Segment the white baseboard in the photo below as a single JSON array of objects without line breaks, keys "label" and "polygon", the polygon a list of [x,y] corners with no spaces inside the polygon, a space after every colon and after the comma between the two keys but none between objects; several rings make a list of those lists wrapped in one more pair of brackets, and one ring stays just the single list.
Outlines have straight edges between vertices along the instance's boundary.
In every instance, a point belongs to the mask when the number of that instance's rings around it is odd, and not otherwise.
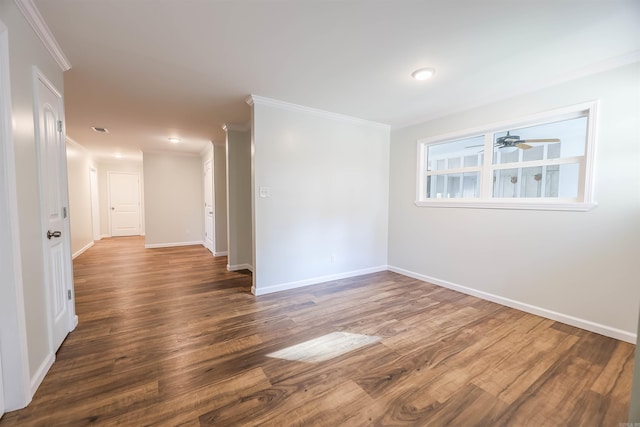
[{"label": "white baseboard", "polygon": [[388,270],[426,282],[450,289],[485,300],[493,302],[563,323],[606,336],[634,344],[636,343],[637,336],[631,332],[622,330],[565,314],[500,296],[471,288],[436,278],[424,275],[389,265]]},{"label": "white baseboard", "polygon": [[245,264],[229,265],[228,263],[227,268],[227,270],[230,271],[249,270],[253,273],[253,266],[252,266],[249,264]]},{"label": "white baseboard", "polygon": [[72,332],[77,326],[79,322],[79,319],[77,315],[74,315],[72,319],[69,332]]},{"label": "white baseboard", "polygon": [[220,256],[226,256],[228,255],[228,251],[215,252],[214,250],[213,255],[217,257]]},{"label": "white baseboard", "polygon": [[149,244],[145,244],[145,248],[160,248],[173,247],[184,246],[203,245],[203,241],[193,241],[191,242],[175,242],[171,243]]},{"label": "white baseboard", "polygon": [[55,360],[55,354],[53,353],[48,355],[46,359],[42,363],[34,375],[31,379],[30,389],[31,397],[33,397],[44,379],[46,375],[52,366]]},{"label": "white baseboard", "polygon": [[252,287],[252,293],[257,296],[307,286],[326,282],[368,274],[387,270],[387,265],[352,271],[329,275],[316,277],[302,280],[258,288]]},{"label": "white baseboard", "polygon": [[86,245],[82,248],[76,252],[72,254],[72,259],[74,259],[76,258],[94,245],[94,241],[92,241]]},{"label": "white baseboard", "polygon": [[101,239],[105,238],[109,238],[112,236],[109,234],[103,234],[102,236],[101,234]]}]

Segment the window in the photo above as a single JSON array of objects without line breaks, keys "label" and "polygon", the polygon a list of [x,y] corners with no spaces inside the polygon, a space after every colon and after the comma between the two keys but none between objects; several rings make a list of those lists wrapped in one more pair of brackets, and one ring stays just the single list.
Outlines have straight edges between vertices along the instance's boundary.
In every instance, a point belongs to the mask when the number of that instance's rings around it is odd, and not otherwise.
[{"label": "window", "polygon": [[592,200],[592,170],[596,103],[591,103],[551,112],[513,122],[487,126],[479,130],[472,130],[418,141],[418,191],[416,203],[421,206],[446,206],[488,208],[571,210],[589,210],[595,206]]}]

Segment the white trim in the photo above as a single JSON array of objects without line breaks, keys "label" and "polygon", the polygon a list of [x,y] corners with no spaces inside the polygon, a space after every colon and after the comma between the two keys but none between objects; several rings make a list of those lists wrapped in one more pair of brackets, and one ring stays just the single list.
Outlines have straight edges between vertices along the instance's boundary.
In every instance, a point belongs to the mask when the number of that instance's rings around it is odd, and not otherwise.
[{"label": "white trim", "polygon": [[[109,234],[102,234],[100,237],[100,239],[106,238],[110,238],[113,237]],[[144,236],[144,234],[141,235]]]},{"label": "white trim", "polygon": [[[112,232],[112,220],[111,185],[110,178],[112,174],[131,175],[135,175],[138,180],[138,194],[139,216],[139,235],[144,235],[144,230],[143,225],[144,218],[143,205],[144,201],[143,192],[143,180],[138,171],[119,171],[107,171],[106,174],[107,180],[106,184],[107,192],[107,203],[108,221],[109,237],[113,237]],[[122,237],[121,235],[116,237]]]},{"label": "white trim", "polygon": [[79,319],[77,315],[75,313],[72,317],[71,330],[74,330],[77,326],[79,323]]},{"label": "white trim", "polygon": [[563,323],[606,336],[631,343],[636,343],[636,334],[569,315],[507,298],[501,296],[478,290],[436,278],[424,275],[400,268],[392,266],[388,266],[388,270],[406,276],[480,298],[489,301]]},{"label": "white trim", "polygon": [[[593,200],[594,161],[596,140],[596,124],[598,117],[598,101],[596,100],[529,115],[524,117],[496,122],[472,128],[419,139],[417,141],[415,205],[422,207],[449,207],[495,209],[551,210],[570,211],[589,211],[598,205]],[[522,161],[503,164],[492,164],[492,156],[486,155],[481,166],[453,168],[427,172],[425,165],[427,147],[434,144],[446,143],[469,138],[484,136],[485,143],[484,149],[489,152],[493,150],[493,137],[495,133],[517,128],[534,126],[549,123],[550,120],[556,121],[573,119],[580,117],[588,117],[584,155],[537,161]],[[496,170],[564,164],[580,164],[580,170],[578,188],[578,197],[574,199],[544,198],[494,198],[490,178]],[[441,199],[424,197],[426,177],[466,172],[479,172],[481,180],[481,189],[479,197],[462,199]]]},{"label": "white trim", "polygon": [[32,0],[14,0],[17,6],[33,29],[36,34],[42,42],[47,50],[63,71],[67,71],[71,69],[71,65],[61,48],[55,39],[49,28]]},{"label": "white trim", "polygon": [[[215,182],[214,159],[213,146],[211,146],[211,158],[203,158],[202,166],[203,180],[203,194],[206,208],[206,202],[207,194],[204,194],[207,186],[207,166],[209,166],[211,175],[210,179],[211,193],[210,195],[211,199],[211,217],[207,214],[207,210],[203,208],[204,220],[203,241],[205,246],[212,254],[214,253],[216,237],[215,222],[216,218],[215,209]],[[210,222],[212,233],[209,239],[211,244],[207,246],[207,241],[206,230],[208,221]]]},{"label": "white trim", "polygon": [[1,351],[6,352],[3,361],[3,380],[5,410],[21,409],[31,401],[32,395],[29,388],[30,381],[24,292],[21,259],[21,248],[19,236],[19,223],[16,170],[13,133],[13,122],[9,56],[9,41],[8,30],[4,23],[0,20],[0,63],[2,67],[0,71],[0,138],[2,142],[0,146],[0,159],[1,163],[0,171],[5,171],[0,183],[4,180],[6,188],[0,188],[0,209],[5,209],[8,224],[3,224],[10,236],[8,241],[0,243],[12,256],[8,265],[12,271],[3,280],[3,291],[10,293],[10,299],[2,301],[10,308],[0,310],[0,319],[2,323],[0,330],[0,339],[4,338]]},{"label": "white trim", "polygon": [[547,120],[551,118],[560,120],[581,117],[583,112],[596,109],[598,103],[597,99],[592,101],[586,102],[558,108],[553,110],[540,112],[526,116],[513,119],[509,119],[478,126],[468,129],[422,138],[418,140],[418,144],[422,144],[427,145],[435,142],[468,138],[481,136],[491,132],[498,132],[525,126],[533,126],[541,124],[545,124]]},{"label": "white trim", "polygon": [[[46,205],[44,198],[43,180],[49,177],[43,176],[43,159],[41,139],[41,84],[57,98],[58,120],[62,123],[61,136],[61,149],[65,151],[60,154],[60,183],[64,184],[60,187],[60,197],[65,210],[69,207],[65,128],[64,101],[63,95],[39,68],[35,64],[32,68],[33,98],[33,115],[35,126],[35,141],[37,161],[39,197],[39,205],[41,209]],[[65,301],[67,314],[65,338],[73,330],[75,322],[75,300],[66,298],[67,293],[74,295],[73,265],[71,255],[70,220],[69,215],[63,218],[62,240],[64,261],[66,267],[64,280],[65,286]],[[46,267],[43,278],[45,286],[45,293],[47,301],[47,322],[49,338],[49,353],[55,358],[55,354],[61,344],[55,347],[54,339],[52,304],[53,299],[50,273]],[[41,246],[45,267],[50,261],[50,253],[48,245],[43,238]],[[41,230],[47,230],[47,221],[42,210],[40,214]]]},{"label": "white trim", "polygon": [[[141,151],[143,158],[145,154],[153,154],[168,155],[172,155],[186,157],[201,157],[200,151],[196,153],[192,152],[179,151],[163,150],[145,150]],[[131,160],[137,163],[143,162],[141,160],[139,161],[135,160]],[[118,159],[121,160],[123,159]]]},{"label": "white trim", "polygon": [[387,130],[391,129],[390,125],[339,114],[327,111],[286,102],[272,99],[251,94],[246,101],[250,106],[257,105],[263,105],[295,112],[313,115],[319,117],[342,121],[379,128]]},{"label": "white trim", "polygon": [[[83,151],[90,157],[92,156],[92,153],[85,147],[73,139],[68,136],[65,135],[65,138],[66,142]],[[89,160],[93,161],[93,158]]]},{"label": "white trim", "polygon": [[213,252],[213,254],[215,257],[222,256],[226,256],[228,255],[228,251],[223,251],[219,252]]},{"label": "white trim", "polygon": [[76,258],[83,253],[93,246],[94,246],[94,241],[92,241],[79,250],[72,255],[72,259],[74,259]]},{"label": "white trim", "polygon": [[204,246],[204,242],[202,241],[191,241],[189,242],[170,242],[166,243],[150,244],[145,244],[145,248],[149,249],[158,248],[176,247],[183,246],[189,246],[200,245]]},{"label": "white trim", "polygon": [[31,396],[35,395],[38,388],[41,384],[45,377],[55,361],[55,353],[50,353],[44,361],[41,364],[33,376],[30,383],[31,391]]},{"label": "white trim", "polygon": [[225,132],[234,131],[243,132],[247,132],[251,130],[251,123],[241,124],[240,125],[236,124],[224,123],[226,124],[223,124],[222,128]]},{"label": "white trim", "polygon": [[380,266],[329,275],[316,277],[297,281],[290,282],[258,288],[252,286],[252,293],[257,296],[276,292],[298,288],[316,284],[328,282],[377,272],[386,271],[388,267],[385,265]]},{"label": "white trim", "polygon": [[99,188],[99,170],[91,164],[89,170],[90,197],[91,211],[91,217],[92,239],[94,240],[101,240],[101,230],[100,211]]},{"label": "white trim", "polygon": [[547,201],[531,201],[531,199],[520,199],[516,200],[508,199],[496,199],[491,200],[477,201],[469,199],[435,199],[431,200],[415,201],[415,206],[425,207],[448,208],[466,208],[489,209],[522,210],[561,211],[567,211],[586,212],[595,208],[599,204],[595,203],[567,202]]},{"label": "white trim", "polygon": [[200,149],[199,156],[204,159],[204,158],[210,150],[212,153],[214,144],[213,141],[208,141],[201,150]]},{"label": "white trim", "polygon": [[248,270],[252,272],[253,274],[253,266],[249,264],[243,264],[231,265],[227,264],[227,270],[230,271]]}]

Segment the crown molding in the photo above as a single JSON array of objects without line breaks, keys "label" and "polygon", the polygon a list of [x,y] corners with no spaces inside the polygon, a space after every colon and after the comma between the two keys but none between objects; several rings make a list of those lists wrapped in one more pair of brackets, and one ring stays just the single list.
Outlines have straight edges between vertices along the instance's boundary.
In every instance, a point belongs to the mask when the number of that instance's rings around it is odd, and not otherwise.
[{"label": "crown molding", "polygon": [[67,71],[71,68],[71,64],[66,57],[37,8],[32,0],[14,0],[17,6],[42,42],[47,50],[63,71]]},{"label": "crown molding", "polygon": [[201,157],[200,152],[196,153],[194,152],[180,151],[158,150],[142,150],[143,158],[145,154],[158,155],[168,156],[175,157],[189,157],[196,158]]},{"label": "crown molding", "polygon": [[226,132],[232,131],[236,131],[243,132],[250,131],[251,129],[250,123],[244,124],[239,124],[241,125],[235,124],[225,123],[222,127],[222,129]]},{"label": "crown molding", "polygon": [[376,127],[381,129],[390,130],[391,128],[389,125],[358,118],[339,114],[323,110],[299,105],[251,94],[246,101],[250,106],[261,105],[278,108],[290,111],[314,115],[320,117],[336,120],[344,121],[362,125]]},{"label": "crown molding", "polygon": [[90,155],[91,155],[91,153],[87,148],[70,137],[69,136],[65,136],[65,138],[66,142],[75,147],[81,150]]},{"label": "crown molding", "polygon": [[200,157],[202,157],[206,155],[209,151],[214,149],[214,142],[212,141],[208,141],[199,152]]}]

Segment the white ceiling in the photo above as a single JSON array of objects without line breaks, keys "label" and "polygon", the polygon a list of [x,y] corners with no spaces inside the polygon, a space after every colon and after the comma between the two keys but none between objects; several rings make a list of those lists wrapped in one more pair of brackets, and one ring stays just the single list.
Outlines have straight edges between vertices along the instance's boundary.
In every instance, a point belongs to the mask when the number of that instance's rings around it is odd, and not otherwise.
[{"label": "white ceiling", "polygon": [[[207,142],[224,143],[223,123],[242,124],[250,121],[250,109],[244,99],[253,94],[399,127],[490,102],[617,64],[640,60],[640,2],[636,0],[426,0],[419,1],[391,0],[227,0],[33,0],[73,67],[65,73],[67,135],[97,155],[110,157],[116,152],[139,159],[139,151],[165,150],[199,152]],[[415,82],[410,75],[416,68],[435,67],[436,76],[428,82]],[[90,126],[108,127],[109,134],[93,133]],[[184,142],[172,145],[166,138],[178,135]]]}]

